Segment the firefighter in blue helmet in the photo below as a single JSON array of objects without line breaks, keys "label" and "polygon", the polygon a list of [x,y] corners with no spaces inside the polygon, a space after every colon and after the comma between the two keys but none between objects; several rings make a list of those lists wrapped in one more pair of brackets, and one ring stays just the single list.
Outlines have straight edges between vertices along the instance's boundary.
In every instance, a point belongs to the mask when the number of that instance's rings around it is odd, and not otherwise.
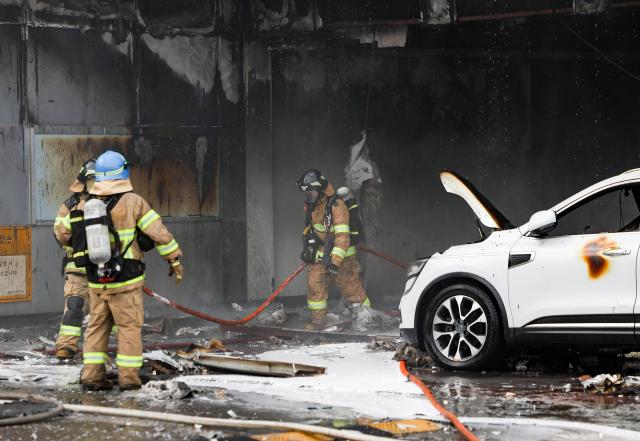
[{"label": "firefighter in blue helmet", "polygon": [[175,275],[177,284],[183,277],[183,269],[180,260],[182,253],[176,240],[164,225],[159,214],[152,209],[144,198],[134,193],[129,177],[130,165],[120,153],[108,151],[97,157],[95,169],[95,183],[90,192],[92,198],[85,205],[84,220],[86,247],[77,253],[85,252],[91,309],[89,325],[86,332],[84,352],[84,367],[81,378],[82,387],[89,390],[109,389],[113,385],[105,378],[108,340],[112,325],[118,325],[118,346],[116,360],[120,390],[138,389],[141,383],[138,372],[143,363],[141,329],[144,319],[142,286],[145,278],[145,265],[143,261],[143,252],[155,247],[162,258],[169,263],[169,275]]}]

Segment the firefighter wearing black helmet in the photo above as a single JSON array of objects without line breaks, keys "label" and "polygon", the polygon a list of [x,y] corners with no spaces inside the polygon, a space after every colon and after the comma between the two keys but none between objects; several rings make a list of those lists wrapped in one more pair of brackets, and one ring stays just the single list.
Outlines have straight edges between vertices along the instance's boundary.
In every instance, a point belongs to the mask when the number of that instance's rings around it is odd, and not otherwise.
[{"label": "firefighter wearing black helmet", "polygon": [[342,199],[336,195],[333,187],[318,169],[310,169],[305,172],[297,182],[297,186],[305,195],[305,209],[306,219],[303,240],[302,260],[309,263],[308,280],[308,307],[311,313],[311,323],[309,328],[320,329],[326,326],[327,308],[327,301],[330,285],[334,280],[346,302],[353,305],[360,304],[371,306],[360,279],[360,269],[356,256],[356,248],[351,238],[349,210]]},{"label": "firefighter wearing black helmet", "polygon": [[56,343],[56,357],[61,360],[72,359],[78,351],[78,344],[82,331],[82,323],[89,306],[88,282],[85,268],[77,267],[74,262],[73,255],[72,230],[76,219],[70,216],[71,212],[83,206],[88,196],[88,191],[94,180],[95,159],[89,159],[83,164],[74,181],[69,188],[72,195],[59,206],[53,229],[55,238],[65,252],[62,265],[65,278],[64,291],[64,311]]}]

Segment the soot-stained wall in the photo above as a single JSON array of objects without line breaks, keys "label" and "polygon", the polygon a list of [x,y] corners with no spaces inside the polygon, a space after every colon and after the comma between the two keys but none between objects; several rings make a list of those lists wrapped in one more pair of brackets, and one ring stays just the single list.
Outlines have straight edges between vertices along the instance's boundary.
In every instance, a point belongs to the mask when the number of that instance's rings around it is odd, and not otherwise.
[{"label": "soot-stained wall", "polygon": [[138,166],[132,171],[135,190],[152,203],[176,237],[184,252],[185,280],[177,289],[167,276],[166,264],[151,252],[147,258],[149,286],[196,307],[246,297],[245,168],[242,99],[243,48],[240,29],[240,1],[147,2],[143,1],[39,1],[0,0],[0,152],[4,158],[0,167],[0,225],[26,225],[32,227],[32,301],[0,304],[0,315],[44,313],[62,311],[61,251],[51,235],[56,206],[68,196],[66,189],[77,172],[79,163],[109,148],[123,152]]},{"label": "soot-stained wall", "polygon": [[[366,141],[371,161],[377,165],[381,185],[364,197],[381,203],[375,219],[365,219],[375,230],[369,245],[400,259],[409,260],[479,238],[472,213],[461,198],[445,193],[437,174],[442,169],[453,169],[469,179],[514,223],[523,224],[534,211],[548,207],[596,181],[640,165],[639,80],[610,63],[580,39],[593,42],[632,73],[640,73],[640,43],[637,14],[525,20],[483,23],[433,29],[409,28],[402,47],[382,49],[360,44],[351,47],[329,40],[326,47],[286,48],[272,51],[273,81],[273,147],[276,267],[277,279],[282,279],[297,263],[303,217],[302,198],[293,183],[306,168],[319,167],[336,186],[346,183],[351,147],[361,139],[361,130],[368,129]],[[403,273],[374,257],[368,257],[367,286],[371,295],[400,295],[403,287]],[[305,281],[299,281],[294,289],[303,294]]]}]

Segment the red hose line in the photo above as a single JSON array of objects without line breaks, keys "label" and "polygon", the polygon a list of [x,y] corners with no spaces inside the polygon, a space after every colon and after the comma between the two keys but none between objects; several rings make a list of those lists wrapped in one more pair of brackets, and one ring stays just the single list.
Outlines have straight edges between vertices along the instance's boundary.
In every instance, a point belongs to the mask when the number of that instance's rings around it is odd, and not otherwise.
[{"label": "red hose line", "polygon": [[241,325],[250,321],[259,315],[266,307],[270,305],[281,292],[298,276],[307,265],[306,263],[303,263],[292,273],[284,281],[257,309],[244,318],[237,320],[228,320],[215,317],[176,303],[156,293],[147,287],[143,287],[143,291],[148,295],[158,301],[176,310],[195,316],[204,320],[223,325]]},{"label": "red hose line", "polygon": [[437,400],[429,388],[417,377],[409,372],[406,366],[406,362],[404,360],[400,362],[400,369],[402,374],[419,387],[432,405],[445,417],[450,420],[453,425],[464,437],[467,441],[479,441],[479,439],[465,426],[460,422],[456,416],[441,405]]},{"label": "red hose line", "polygon": [[364,245],[358,245],[358,249],[366,253],[373,255],[382,259],[400,268],[405,269],[409,266],[406,262],[400,261],[386,255],[382,253],[367,247]]},{"label": "red hose line", "polygon": [[[223,325],[233,326],[242,325],[252,320],[256,317],[268,306],[272,303],[275,299],[302,271],[307,265],[307,263],[303,263],[291,274],[284,281],[257,309],[247,316],[238,320],[227,320],[212,316],[176,303],[160,295],[147,287],[143,287],[143,291],[148,295],[163,304],[174,309],[202,319],[208,321]],[[361,244],[358,248],[364,252],[377,256],[390,263],[401,268],[405,269],[409,266],[404,262],[399,261],[367,247]]]}]

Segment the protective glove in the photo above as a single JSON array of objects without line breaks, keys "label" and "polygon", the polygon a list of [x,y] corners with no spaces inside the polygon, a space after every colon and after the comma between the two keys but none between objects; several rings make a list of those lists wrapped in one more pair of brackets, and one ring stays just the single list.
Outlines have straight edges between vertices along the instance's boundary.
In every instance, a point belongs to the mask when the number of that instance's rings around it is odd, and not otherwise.
[{"label": "protective glove", "polygon": [[182,265],[179,260],[176,260],[168,262],[170,267],[168,276],[172,277],[175,273],[175,280],[176,284],[179,284],[183,278],[184,268]]},{"label": "protective glove", "polygon": [[308,263],[312,263],[314,259],[313,258],[313,257],[309,251],[310,250],[303,250],[300,257],[303,262]]},{"label": "protective glove", "polygon": [[328,265],[326,271],[327,271],[327,275],[331,278],[335,278],[338,274],[339,270],[339,267],[336,265],[332,263],[333,264]]}]

